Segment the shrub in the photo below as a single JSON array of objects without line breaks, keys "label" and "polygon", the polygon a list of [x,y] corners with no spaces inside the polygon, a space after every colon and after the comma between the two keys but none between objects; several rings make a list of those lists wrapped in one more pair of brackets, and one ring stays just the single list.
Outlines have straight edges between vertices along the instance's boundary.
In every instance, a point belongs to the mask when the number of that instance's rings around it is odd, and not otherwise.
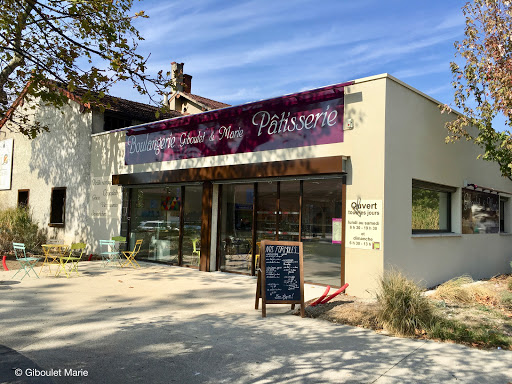
[{"label": "shrub", "polygon": [[417,331],[428,328],[433,318],[432,306],[426,297],[423,295],[420,287],[397,271],[386,271],[380,280],[377,294],[377,298],[379,305],[378,318],[382,325],[388,330],[396,334],[406,336],[413,336]]},{"label": "shrub", "polygon": [[0,252],[7,252],[12,251],[12,242],[19,242],[24,243],[28,251],[39,253],[41,248],[41,244],[45,243],[47,239],[46,233],[40,229],[33,219],[30,211],[28,207],[19,207],[0,210]]}]

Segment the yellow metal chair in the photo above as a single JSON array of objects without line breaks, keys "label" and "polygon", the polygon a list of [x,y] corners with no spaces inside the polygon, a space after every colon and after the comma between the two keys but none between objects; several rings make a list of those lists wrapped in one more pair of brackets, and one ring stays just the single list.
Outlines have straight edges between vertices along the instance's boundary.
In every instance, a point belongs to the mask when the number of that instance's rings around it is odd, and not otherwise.
[{"label": "yellow metal chair", "polygon": [[59,256],[59,268],[56,274],[57,277],[63,270],[67,278],[69,278],[72,272],[75,272],[77,276],[79,276],[78,267],[79,262],[85,253],[86,247],[86,243],[76,243],[71,245],[69,254],[65,256]]},{"label": "yellow metal chair", "polygon": [[138,240],[137,240],[133,250],[131,251],[124,251],[122,252],[124,256],[125,256],[127,260],[123,263],[122,262],[121,267],[123,267],[126,265],[130,264],[135,268],[140,268],[140,266],[136,260],[135,259],[135,258],[139,252],[143,241],[142,239]]},{"label": "yellow metal chair", "polygon": [[[255,269],[258,270],[259,266],[260,250],[261,242],[256,242],[257,248],[255,256]],[[248,259],[251,260],[252,258],[252,244],[250,244],[250,250],[248,254]],[[251,264],[249,261],[248,265],[248,269],[251,270]]]},{"label": "yellow metal chair", "polygon": [[200,263],[200,249],[198,246],[199,241],[200,243],[200,239],[193,239],[192,242],[193,248],[192,255],[197,255],[198,259],[197,260],[197,265],[201,264]]}]

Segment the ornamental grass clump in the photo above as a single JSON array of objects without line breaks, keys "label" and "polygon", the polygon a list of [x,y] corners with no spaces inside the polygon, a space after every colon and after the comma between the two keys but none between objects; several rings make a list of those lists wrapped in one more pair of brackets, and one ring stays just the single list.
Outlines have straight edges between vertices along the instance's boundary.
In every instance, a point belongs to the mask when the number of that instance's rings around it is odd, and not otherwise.
[{"label": "ornamental grass clump", "polygon": [[438,286],[435,292],[434,297],[449,302],[453,302],[467,304],[474,302],[474,296],[472,291],[466,287],[473,282],[472,276],[464,275],[452,279]]},{"label": "ornamental grass clump", "polygon": [[379,305],[378,314],[379,321],[385,329],[398,335],[405,336],[412,336],[428,328],[433,320],[433,310],[431,305],[427,298],[423,295],[422,290],[417,284],[407,278],[398,271],[386,271],[380,280],[377,295],[377,300]]}]

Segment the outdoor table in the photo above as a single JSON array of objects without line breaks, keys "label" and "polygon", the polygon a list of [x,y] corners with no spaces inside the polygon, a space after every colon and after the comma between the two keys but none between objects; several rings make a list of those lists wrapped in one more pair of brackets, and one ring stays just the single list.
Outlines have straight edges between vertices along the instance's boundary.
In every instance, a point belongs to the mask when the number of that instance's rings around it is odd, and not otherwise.
[{"label": "outdoor table", "polygon": [[68,252],[69,246],[64,244],[43,244],[42,247],[44,254],[44,258],[43,263],[41,267],[40,275],[45,265],[48,267],[50,274],[51,272],[51,264],[58,264],[60,260],[57,260]]}]

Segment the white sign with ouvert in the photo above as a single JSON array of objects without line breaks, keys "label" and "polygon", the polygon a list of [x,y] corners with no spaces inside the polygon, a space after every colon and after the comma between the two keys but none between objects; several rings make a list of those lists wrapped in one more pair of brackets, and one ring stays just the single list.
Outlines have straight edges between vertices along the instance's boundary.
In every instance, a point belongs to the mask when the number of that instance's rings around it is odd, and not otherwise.
[{"label": "white sign with ouvert", "polygon": [[92,218],[107,218],[111,219],[118,218],[120,213],[119,209],[122,203],[122,191],[121,187],[112,184],[110,177],[97,177],[91,176],[90,214]]},{"label": "white sign with ouvert", "polygon": [[369,249],[373,249],[378,250],[382,249],[382,200],[347,200],[346,231],[346,247],[350,248]]}]

